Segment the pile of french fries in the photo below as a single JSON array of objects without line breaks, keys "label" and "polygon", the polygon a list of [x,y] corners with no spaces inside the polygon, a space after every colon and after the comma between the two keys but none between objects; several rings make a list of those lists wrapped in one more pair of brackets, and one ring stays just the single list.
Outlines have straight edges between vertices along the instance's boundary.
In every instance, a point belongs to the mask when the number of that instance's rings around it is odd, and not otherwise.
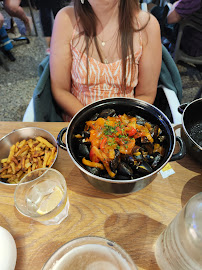
[{"label": "pile of french fries", "polygon": [[6,182],[12,184],[16,184],[27,174],[36,169],[41,168],[50,167],[54,161],[57,153],[57,148],[41,136],[39,136],[33,139],[23,140],[15,144],[10,147],[10,152],[8,157],[1,160],[0,178],[1,181]]}]

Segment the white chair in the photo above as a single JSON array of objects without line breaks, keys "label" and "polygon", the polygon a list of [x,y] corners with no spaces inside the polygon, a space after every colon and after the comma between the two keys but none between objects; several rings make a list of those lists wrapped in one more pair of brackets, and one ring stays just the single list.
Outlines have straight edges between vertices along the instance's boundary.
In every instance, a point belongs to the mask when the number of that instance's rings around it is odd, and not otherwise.
[{"label": "white chair", "polygon": [[23,122],[34,122],[34,109],[33,98],[32,98],[24,114],[23,118]]}]

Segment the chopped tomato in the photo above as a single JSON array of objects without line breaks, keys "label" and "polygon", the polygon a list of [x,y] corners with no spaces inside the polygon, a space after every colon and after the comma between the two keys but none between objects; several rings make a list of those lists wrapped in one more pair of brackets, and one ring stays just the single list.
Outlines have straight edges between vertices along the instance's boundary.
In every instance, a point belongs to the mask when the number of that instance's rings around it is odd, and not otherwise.
[{"label": "chopped tomato", "polygon": [[134,128],[133,128],[129,130],[128,133],[129,136],[132,137],[137,133],[137,130]]},{"label": "chopped tomato", "polygon": [[99,162],[99,159],[95,152],[94,148],[92,147],[89,154],[90,160],[93,162]]}]

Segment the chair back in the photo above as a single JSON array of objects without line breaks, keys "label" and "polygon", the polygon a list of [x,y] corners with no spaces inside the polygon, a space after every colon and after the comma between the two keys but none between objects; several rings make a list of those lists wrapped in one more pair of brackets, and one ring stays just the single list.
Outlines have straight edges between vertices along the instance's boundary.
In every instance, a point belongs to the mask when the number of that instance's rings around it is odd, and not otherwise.
[{"label": "chair back", "polygon": [[188,26],[193,28],[200,32],[202,32],[202,16],[201,11],[198,11],[194,13],[194,14],[187,18],[182,20],[179,24],[180,25],[179,28],[177,39],[173,56],[175,63],[176,63],[180,60],[181,60],[185,62],[201,65],[202,63],[202,56],[196,57],[190,56],[184,53],[180,48],[181,41],[184,29],[184,28]]}]

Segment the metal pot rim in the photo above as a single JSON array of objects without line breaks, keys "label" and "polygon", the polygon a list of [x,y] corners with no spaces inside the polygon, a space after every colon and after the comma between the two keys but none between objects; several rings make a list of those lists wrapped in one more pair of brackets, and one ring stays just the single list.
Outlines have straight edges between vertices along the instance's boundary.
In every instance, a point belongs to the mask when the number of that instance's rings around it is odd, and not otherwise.
[{"label": "metal pot rim", "polygon": [[202,146],[199,145],[189,134],[185,126],[184,120],[186,111],[187,111],[189,107],[195,103],[200,102],[202,102],[202,98],[200,98],[195,100],[194,100],[186,106],[184,110],[183,109],[182,118],[182,126],[184,131],[187,136],[196,147],[200,149],[198,150],[202,150]]}]

